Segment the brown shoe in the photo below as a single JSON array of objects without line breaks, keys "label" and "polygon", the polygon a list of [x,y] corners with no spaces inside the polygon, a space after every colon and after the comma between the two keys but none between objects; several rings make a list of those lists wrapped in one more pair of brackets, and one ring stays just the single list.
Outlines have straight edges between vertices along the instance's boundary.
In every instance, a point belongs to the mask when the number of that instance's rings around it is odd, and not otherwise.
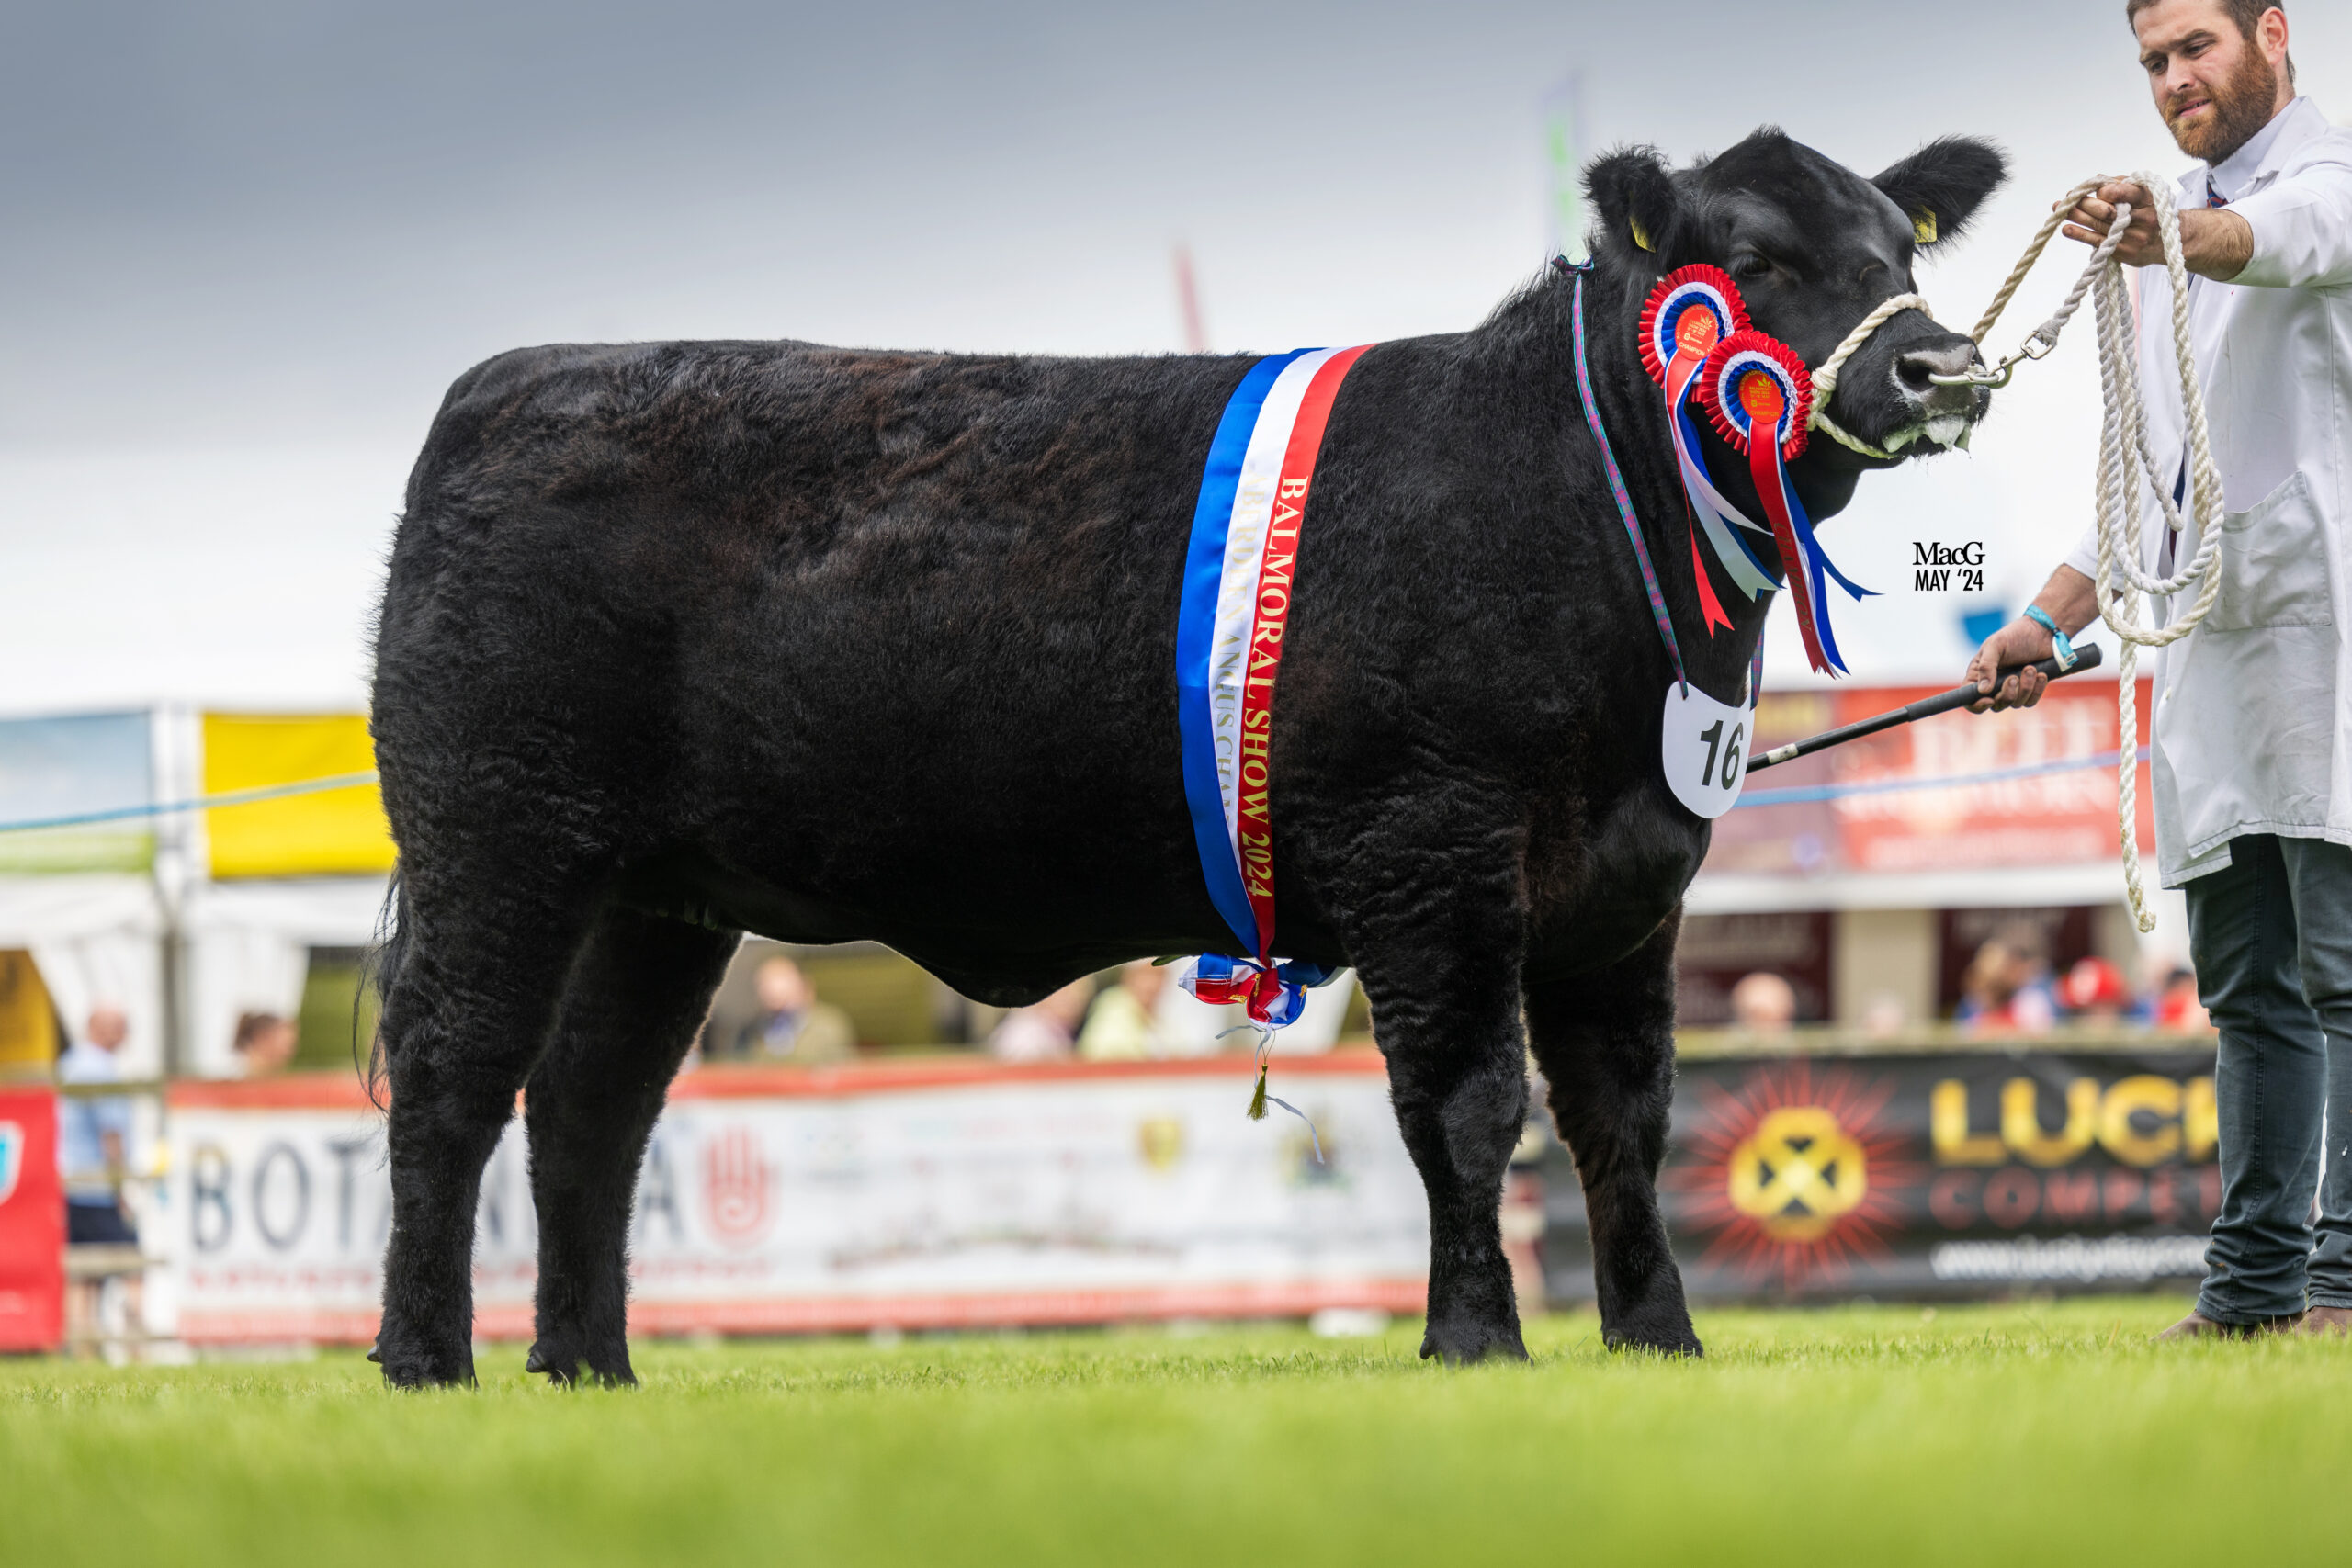
[{"label": "brown shoe", "polygon": [[2297,1329],[2299,1335],[2313,1337],[2345,1337],[2352,1334],[2352,1308],[2331,1306],[2318,1306],[2311,1309],[2304,1314]]},{"label": "brown shoe", "polygon": [[2154,1337],[2158,1342],[2215,1337],[2227,1338],[2251,1338],[2265,1333],[2291,1332],[2306,1316],[2301,1313],[2257,1320],[2249,1324],[2224,1324],[2207,1317],[2194,1310],[2188,1315]]}]

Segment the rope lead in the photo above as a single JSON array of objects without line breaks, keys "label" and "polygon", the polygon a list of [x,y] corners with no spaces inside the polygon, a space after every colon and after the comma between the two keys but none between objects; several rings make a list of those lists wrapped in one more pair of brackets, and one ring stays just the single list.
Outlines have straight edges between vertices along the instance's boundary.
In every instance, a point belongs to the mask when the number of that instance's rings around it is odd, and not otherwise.
[{"label": "rope lead", "polygon": [[[2018,359],[2044,357],[2086,295],[2092,299],[2100,354],[2103,412],[2096,493],[2098,570],[2094,592],[2101,618],[2119,638],[2118,829],[2127,892],[2139,931],[2152,932],[2157,922],[2145,899],[2136,832],[2137,713],[2137,649],[2165,647],[2191,634],[2211,611],[2222,584],[2220,514],[2222,489],[2211,456],[2205,402],[2196,374],[2188,306],[2188,282],[2177,208],[2161,197],[2168,183],[2144,170],[2131,176],[2152,194],[2171,293],[2172,345],[2181,388],[2188,446],[2188,492],[2197,547],[2188,564],[2168,579],[2143,571],[2140,515],[2132,467],[2155,498],[2166,527],[2177,536],[2188,525],[2149,451],[2136,355],[2136,328],[2122,266],[2113,258],[2132,214],[2120,202],[2109,230],[2058,310],[1994,372],[1949,379],[2002,386]],[[2073,186],[2041,226],[1970,335],[1981,343],[2075,205],[2109,182],[2101,175]],[[2199,589],[2194,603],[2177,617],[2153,627],[2143,621],[2143,596],[2169,600],[2193,584]]]}]

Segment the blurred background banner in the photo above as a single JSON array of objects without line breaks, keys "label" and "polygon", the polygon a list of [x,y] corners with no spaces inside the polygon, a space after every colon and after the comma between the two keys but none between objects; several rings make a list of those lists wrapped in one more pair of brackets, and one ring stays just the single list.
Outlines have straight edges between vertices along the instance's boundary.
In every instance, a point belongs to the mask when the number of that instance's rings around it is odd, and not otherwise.
[{"label": "blurred background banner", "polygon": [[[1327,1308],[1418,1311],[1426,1292],[1427,1211],[1388,1104],[1382,1058],[1361,1050],[1284,1066],[1288,1091],[1317,1121],[1328,1162],[1317,1162],[1304,1124],[1247,1121],[1250,1057],[1113,1066],[1004,1067],[975,1063],[691,1072],[673,1087],[638,1186],[630,1249],[631,1325],[639,1332],[793,1332],[1306,1314]],[[375,1332],[390,1203],[380,1120],[349,1083],[185,1085],[173,1094],[171,1200],[179,1267],[177,1333],[190,1341],[369,1340]],[[474,1257],[478,1333],[500,1338],[528,1336],[537,1245],[523,1130],[512,1122],[483,1179]]]},{"label": "blurred background banner", "polygon": [[[384,874],[397,858],[376,785],[368,784],[212,809],[206,813],[210,872],[215,879]],[[213,795],[375,770],[374,755],[365,714],[282,716],[207,713],[202,716],[203,794]]]},{"label": "blurred background banner", "polygon": [[[1950,787],[1883,789],[1916,781],[1955,779],[2112,756],[2117,749],[2115,694],[2103,682],[2054,684],[2036,707],[1994,716],[1954,712],[1896,728],[1775,768],[1752,794],[1811,788],[1837,795],[1786,804],[1747,803],[1717,822],[1704,872],[1816,877],[1843,873],[1883,874],[2118,864],[2115,770],[2112,763]],[[1767,694],[1758,705],[1757,744],[1761,750],[1873,716],[1943,691],[1942,687],[1856,686]],[[2139,837],[2143,853],[2154,852],[2149,764],[2139,767]],[[2140,682],[2140,743],[2145,746],[2152,683]]]},{"label": "blurred background banner", "polygon": [[[1689,1294],[1695,1300],[1836,1301],[1860,1295],[1911,1301],[2074,1290],[2140,1290],[2201,1280],[2207,1234],[2220,1202],[2211,1049],[2202,1043],[2141,1042],[2116,1050],[2041,1041],[2030,1052],[1953,1051],[1811,1057],[1685,1053],[1679,1065],[1669,1151],[1659,1182],[1660,1201]],[[1546,1180],[1545,1286],[1554,1299],[1590,1300],[1594,1290],[1584,1204],[1565,1150],[1555,1145]]]},{"label": "blurred background banner", "polygon": [[[143,711],[0,720],[0,824],[148,806],[153,800],[149,715]],[[0,875],[31,873],[148,872],[153,860],[153,824],[143,817],[26,832],[0,833]]]},{"label": "blurred background banner", "polygon": [[49,1089],[0,1089],[0,1352],[44,1351],[55,1348],[62,1335],[64,1213],[56,1154],[56,1098]]}]

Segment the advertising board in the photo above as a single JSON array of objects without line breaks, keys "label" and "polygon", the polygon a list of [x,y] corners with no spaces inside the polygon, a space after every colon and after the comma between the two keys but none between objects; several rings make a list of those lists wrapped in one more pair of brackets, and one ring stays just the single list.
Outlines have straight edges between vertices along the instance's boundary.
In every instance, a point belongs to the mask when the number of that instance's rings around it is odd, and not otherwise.
[{"label": "advertising board", "polygon": [[[2221,1201],[2211,1047],[2151,1045],[2145,1050],[1992,1052],[1823,1058],[1687,1060],[1680,1064],[1659,1201],[1692,1300],[1924,1299],[2192,1284],[2202,1276],[2206,1235]],[[1554,1298],[1589,1299],[1594,1290],[1583,1206],[1565,1150],[1546,1168],[1545,1286]]]},{"label": "advertising board", "polygon": [[63,1199],[57,1168],[55,1094],[46,1088],[0,1089],[0,1353],[52,1349],[62,1336],[64,1219]]},{"label": "advertising board", "polygon": [[[1306,1124],[1282,1114],[1253,1123],[1243,1115],[1254,1070],[1248,1058],[1103,1065],[870,1064],[822,1071],[707,1069],[681,1078],[653,1134],[639,1184],[631,1234],[631,1325],[637,1332],[784,1332],[1090,1322],[1194,1316],[1302,1315],[1328,1306],[1419,1310],[1429,1240],[1420,1185],[1396,1132],[1380,1058],[1368,1051],[1283,1061],[1284,1094],[1313,1118],[1327,1161],[1317,1163]],[[170,1114],[180,1335],[190,1341],[366,1341],[374,1336],[390,1205],[380,1115],[345,1080],[180,1086]],[[537,1236],[521,1122],[510,1125],[486,1172],[476,1227],[477,1332],[488,1338],[529,1335]]]},{"label": "advertising board", "polygon": [[[2080,679],[2053,684],[2036,707],[1981,716],[1956,711],[1893,728],[1781,766],[1748,786],[1754,796],[1716,824],[1704,869],[1716,874],[1772,874],[1815,877],[1844,872],[1888,874],[2091,863],[2117,860],[2117,704],[2112,683]],[[1757,745],[1763,749],[1883,713],[1937,693],[1928,687],[1849,687],[1836,691],[1770,694],[1758,705]],[[2143,852],[2154,851],[2153,792],[2145,761],[2138,763],[2138,834]],[[2140,744],[2144,745],[2154,694],[2144,678],[2139,690]],[[1839,796],[1774,801],[1773,791],[1836,788]],[[1973,784],[1914,788],[1924,781],[1973,778]]]}]

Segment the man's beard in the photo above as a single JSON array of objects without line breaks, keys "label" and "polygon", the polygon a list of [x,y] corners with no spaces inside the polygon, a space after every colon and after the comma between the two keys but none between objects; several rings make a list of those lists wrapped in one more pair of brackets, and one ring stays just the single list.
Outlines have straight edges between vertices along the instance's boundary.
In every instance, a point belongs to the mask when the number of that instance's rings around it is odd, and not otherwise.
[{"label": "man's beard", "polygon": [[2222,163],[2237,152],[2270,121],[2278,93],[2278,73],[2250,38],[2244,60],[2224,84],[2211,90],[2211,113],[2185,126],[2175,118],[2176,110],[2168,106],[2165,112],[2167,124],[2183,152],[2213,165]]}]

